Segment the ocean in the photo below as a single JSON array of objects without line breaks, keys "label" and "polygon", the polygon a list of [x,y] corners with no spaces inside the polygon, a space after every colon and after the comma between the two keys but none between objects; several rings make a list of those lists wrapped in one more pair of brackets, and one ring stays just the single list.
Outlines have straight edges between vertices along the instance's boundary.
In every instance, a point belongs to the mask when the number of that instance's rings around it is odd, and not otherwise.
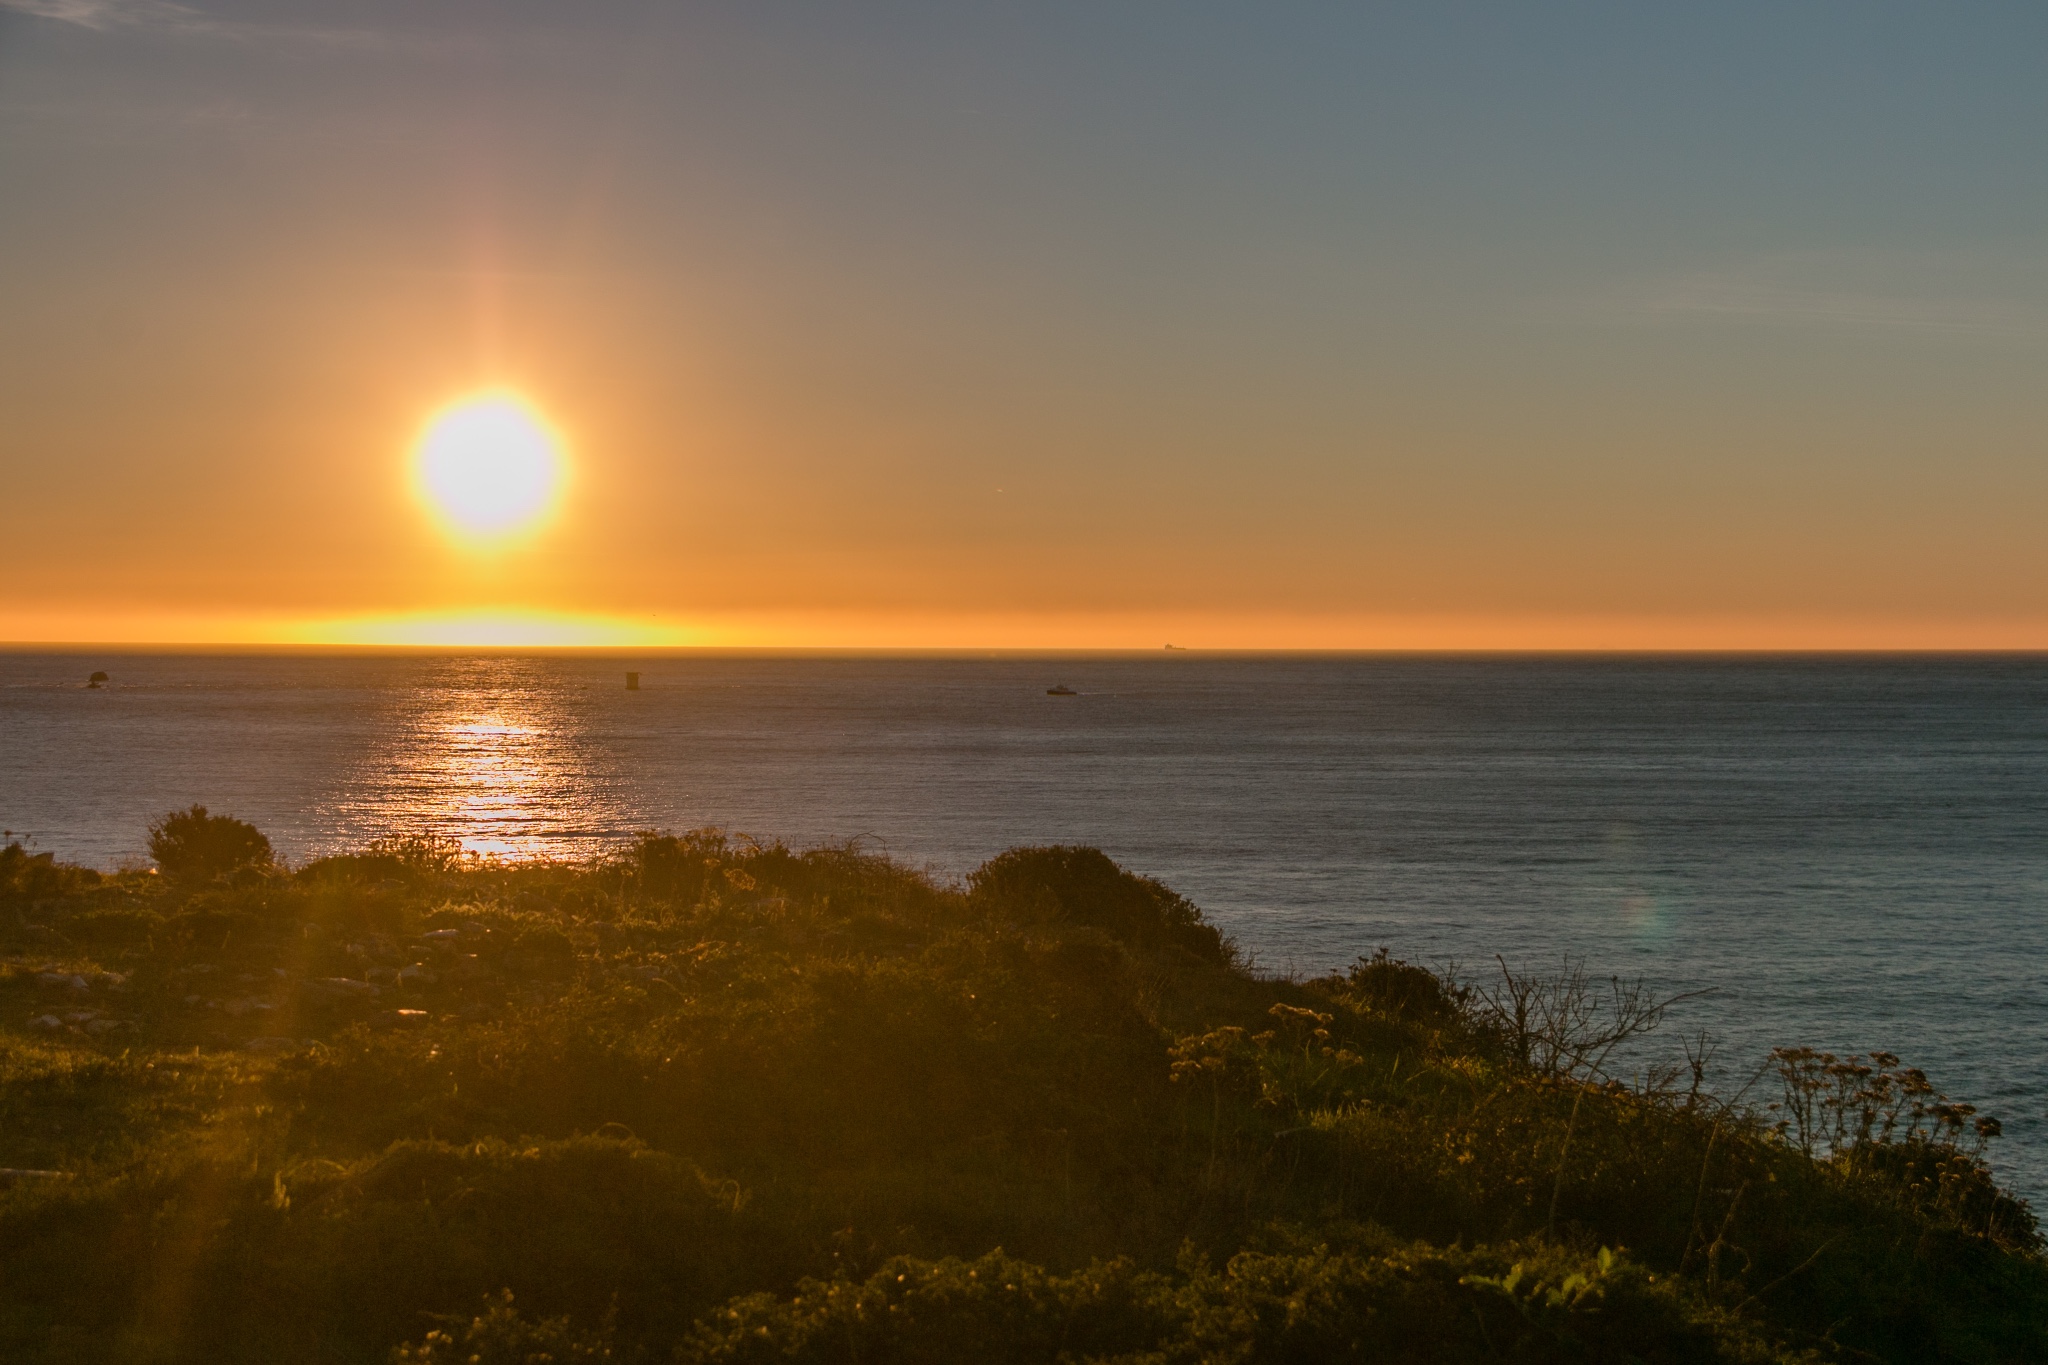
[{"label": "ocean", "polygon": [[950,878],[1019,843],[1089,843],[1194,899],[1269,972],[1321,973],[1384,945],[1402,958],[1464,972],[1555,971],[1568,957],[1671,994],[1697,990],[1649,1046],[1676,1060],[1680,1035],[1704,1029],[1719,1040],[1717,1085],[1738,1091],[1777,1044],[1894,1052],[2007,1124],[1991,1156],[2003,1180],[2038,1202],[2048,1184],[2048,657],[1643,658],[1300,656],[913,657],[148,655],[0,653],[0,826],[65,860],[109,868],[140,859],[150,819],[194,802],[253,821],[294,862],[397,832],[435,832],[501,857],[593,854],[643,829],[713,826],[798,846],[851,841]]}]

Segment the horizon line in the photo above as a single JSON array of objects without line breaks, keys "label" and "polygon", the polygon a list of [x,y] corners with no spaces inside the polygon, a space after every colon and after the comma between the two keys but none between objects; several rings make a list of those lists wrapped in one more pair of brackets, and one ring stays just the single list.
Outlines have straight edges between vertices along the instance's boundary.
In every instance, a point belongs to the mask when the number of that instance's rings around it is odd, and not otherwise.
[{"label": "horizon line", "polygon": [[0,654],[125,654],[395,656],[466,654],[664,657],[711,656],[750,657],[926,657],[930,658],[1043,657],[1163,658],[1180,654],[1210,657],[1670,657],[1775,658],[1808,657],[2048,657],[2048,646],[1948,645],[1713,645],[1291,646],[929,645],[716,645],[609,643],[576,644],[439,642],[429,643],[246,641],[154,641],[0,640]]},{"label": "horizon line", "polygon": [[16,651],[536,651],[674,653],[730,652],[888,654],[1248,653],[1253,654],[2018,654],[2048,651],[2048,617],[2021,613],[1942,616],[1868,612],[1389,612],[1274,610],[842,611],[811,609],[644,614],[478,603],[471,605],[335,617],[107,608],[0,611],[0,648]]}]

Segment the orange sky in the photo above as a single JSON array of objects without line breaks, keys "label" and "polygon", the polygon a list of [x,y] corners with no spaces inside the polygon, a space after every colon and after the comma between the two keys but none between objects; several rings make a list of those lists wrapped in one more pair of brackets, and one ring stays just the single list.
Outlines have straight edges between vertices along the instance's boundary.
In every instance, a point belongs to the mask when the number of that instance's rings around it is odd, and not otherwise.
[{"label": "orange sky", "polygon": [[[793,27],[755,14],[661,20],[601,3],[547,22],[509,6],[428,27],[405,7],[335,5],[330,28],[291,27],[260,6],[168,6],[0,4],[0,470],[7,480],[0,641],[600,643],[913,647],[1549,648],[2048,648],[2048,483],[2040,377],[2048,343],[2039,104],[1997,23],[1974,36],[1879,27],[1848,57],[1824,24],[1756,49],[1739,6],[1712,36],[1658,23],[1521,40],[1509,9],[1475,29],[1302,15],[1244,32],[1201,6],[1106,29],[1081,6],[997,19],[902,11]],[[562,432],[573,478],[549,525],[499,550],[455,542],[412,494],[408,451],[430,411],[483,386],[517,389]]]}]

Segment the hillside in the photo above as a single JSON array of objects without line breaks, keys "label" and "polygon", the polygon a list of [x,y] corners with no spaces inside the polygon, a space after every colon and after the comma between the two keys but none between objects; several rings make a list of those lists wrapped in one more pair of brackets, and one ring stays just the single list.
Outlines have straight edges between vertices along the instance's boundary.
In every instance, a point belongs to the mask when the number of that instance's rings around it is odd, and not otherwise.
[{"label": "hillside", "polygon": [[254,831],[190,811],[157,827],[160,871],[103,875],[7,849],[0,875],[0,1358],[22,1361],[250,1362],[335,1361],[1022,1362],[2048,1360],[2048,1284],[2031,1213],[1992,1185],[1978,1155],[1996,1129],[1896,1060],[1790,1052],[1751,1109],[1718,1102],[1684,1069],[1626,1085],[1601,1072],[1613,1033],[1656,1023],[1655,1002],[1616,983],[1563,979],[1459,984],[1381,956],[1321,981],[1264,979],[1181,897],[1087,849],[1015,849],[955,888],[858,850],[757,847],[710,832],[653,837],[590,864],[480,862],[431,844],[392,844],[283,870]]}]

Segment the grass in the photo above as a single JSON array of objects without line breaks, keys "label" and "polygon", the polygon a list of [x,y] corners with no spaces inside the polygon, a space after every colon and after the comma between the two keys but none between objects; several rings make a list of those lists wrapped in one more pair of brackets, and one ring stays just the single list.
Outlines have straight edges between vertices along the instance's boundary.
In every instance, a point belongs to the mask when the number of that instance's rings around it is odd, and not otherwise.
[{"label": "grass", "polygon": [[109,876],[0,851],[0,1211],[0,1359],[49,1362],[1028,1361],[2004,1361],[2048,1359],[2048,1284],[2030,1211],[1993,1186],[1979,1157],[1988,1129],[1886,1053],[1877,1064],[1787,1050],[1781,1109],[1731,1107],[1674,1078],[1628,1088],[1600,1074],[1613,1021],[1654,1004],[1572,977],[1476,990],[1381,956],[1344,975],[1294,982],[1255,976],[1189,902],[1085,849],[1013,850],[955,888],[856,850],[758,848],[709,833],[645,839],[590,864],[476,862],[429,844],[383,846],[289,871],[258,861]]}]

